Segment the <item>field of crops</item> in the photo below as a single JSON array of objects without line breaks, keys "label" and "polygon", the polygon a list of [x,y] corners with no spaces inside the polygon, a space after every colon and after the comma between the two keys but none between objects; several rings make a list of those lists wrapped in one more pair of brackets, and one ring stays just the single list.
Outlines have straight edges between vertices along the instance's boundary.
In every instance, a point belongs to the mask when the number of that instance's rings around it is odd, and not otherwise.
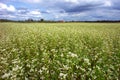
[{"label": "field of crops", "polygon": [[120,24],[118,23],[0,23],[0,79],[9,80],[120,80]]}]

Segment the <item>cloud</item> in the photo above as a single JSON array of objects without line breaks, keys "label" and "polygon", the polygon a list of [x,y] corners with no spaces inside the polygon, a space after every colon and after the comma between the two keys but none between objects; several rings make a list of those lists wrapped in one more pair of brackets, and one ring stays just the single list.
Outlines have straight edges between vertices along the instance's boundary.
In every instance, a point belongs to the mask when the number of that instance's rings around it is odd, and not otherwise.
[{"label": "cloud", "polygon": [[[52,20],[55,19],[62,20],[60,19],[69,20],[90,20],[113,19],[120,19],[119,15],[120,11],[120,4],[119,6],[120,0],[56,0],[52,1],[48,0],[10,0],[12,1],[6,0],[3,1],[3,3],[0,3],[0,15],[7,15],[16,16],[17,18],[24,19],[30,18],[37,19],[41,18],[52,19]],[[19,8],[22,7],[24,8]]]},{"label": "cloud", "polygon": [[17,11],[17,13],[21,14],[25,14],[29,12],[28,9],[24,8],[19,8]]},{"label": "cloud", "polygon": [[14,6],[12,5],[7,5],[3,3],[0,3],[0,9],[1,11],[6,10],[6,11],[15,12],[16,10]]},{"label": "cloud", "polygon": [[40,3],[42,1],[40,0],[18,0],[21,2],[33,3]]},{"label": "cloud", "polygon": [[65,2],[77,4],[80,2],[77,0],[65,0]]},{"label": "cloud", "polygon": [[111,0],[112,4],[111,8],[115,10],[120,10],[120,0]]},{"label": "cloud", "polygon": [[0,3],[0,10],[1,14],[0,12],[0,18],[6,19],[10,19],[14,18],[15,20],[16,16],[13,14],[15,14],[16,8],[12,5],[7,5],[3,3]]},{"label": "cloud", "polygon": [[10,5],[9,6],[5,4],[1,3],[0,4],[0,10],[1,14],[0,12],[0,18],[3,19],[13,19],[17,20],[18,19],[19,20],[24,19],[22,20],[30,18],[35,19],[40,19],[42,16],[41,11],[40,13],[39,9],[35,9],[21,8],[15,8],[14,6]]},{"label": "cloud", "polygon": [[105,1],[101,0],[61,0],[63,1],[58,0],[54,0],[54,2],[51,1],[51,2],[48,0],[43,0],[45,1],[42,0],[40,4],[41,6],[46,8],[49,9],[66,11],[66,12],[71,13],[72,11],[72,13],[88,11],[94,9],[95,10],[100,8],[111,7],[112,6],[112,2],[109,0],[103,0]]},{"label": "cloud", "polygon": [[0,19],[13,19],[17,18],[15,15],[7,14],[2,15],[4,14],[0,14]]},{"label": "cloud", "polygon": [[41,13],[39,11],[35,10],[36,11],[31,11],[27,14],[32,15],[41,15]]},{"label": "cloud", "polygon": [[88,11],[94,9],[95,9],[95,7],[99,6],[97,5],[92,5],[91,4],[87,5],[77,6],[70,8],[65,8],[65,11],[68,12],[81,12]]},{"label": "cloud", "polygon": [[24,8],[20,8],[16,13],[15,15],[19,18],[19,20],[23,19],[27,19],[31,18],[32,19],[36,19],[34,20],[42,18],[42,14],[41,13],[38,9],[34,9],[32,10]]},{"label": "cloud", "polygon": [[104,2],[104,6],[111,7],[109,6],[113,6],[112,5],[111,1],[108,1],[108,0]]}]

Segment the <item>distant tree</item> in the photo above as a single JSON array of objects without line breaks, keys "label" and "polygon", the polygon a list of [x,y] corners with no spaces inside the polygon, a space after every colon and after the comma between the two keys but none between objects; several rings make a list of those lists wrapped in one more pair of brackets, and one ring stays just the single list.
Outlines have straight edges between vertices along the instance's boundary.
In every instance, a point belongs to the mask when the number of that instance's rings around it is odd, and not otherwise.
[{"label": "distant tree", "polygon": [[43,19],[39,20],[42,22],[45,20]]},{"label": "distant tree", "polygon": [[33,22],[33,19],[28,19],[27,21],[29,22]]}]

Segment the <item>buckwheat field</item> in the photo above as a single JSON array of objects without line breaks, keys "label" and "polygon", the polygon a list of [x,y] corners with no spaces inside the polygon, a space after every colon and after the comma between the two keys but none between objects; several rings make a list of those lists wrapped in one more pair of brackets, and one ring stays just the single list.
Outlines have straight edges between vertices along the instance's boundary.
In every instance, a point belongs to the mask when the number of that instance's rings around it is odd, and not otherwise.
[{"label": "buckwheat field", "polygon": [[120,23],[0,23],[0,79],[3,80],[120,80]]}]

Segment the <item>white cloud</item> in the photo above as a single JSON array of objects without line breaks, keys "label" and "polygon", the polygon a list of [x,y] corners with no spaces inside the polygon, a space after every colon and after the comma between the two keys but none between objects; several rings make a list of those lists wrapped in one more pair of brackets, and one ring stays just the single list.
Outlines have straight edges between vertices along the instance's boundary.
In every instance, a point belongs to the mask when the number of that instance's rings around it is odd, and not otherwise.
[{"label": "white cloud", "polygon": [[[41,12],[37,10],[32,10],[34,11],[31,11],[25,14],[26,15],[28,16],[26,17],[33,18],[38,18],[42,17]],[[24,15],[23,13],[22,15]]]},{"label": "white cloud", "polygon": [[7,15],[9,14],[5,15],[7,14],[3,15],[0,17],[1,18],[16,18],[16,16],[12,15]]},{"label": "white cloud", "polygon": [[16,16],[12,15],[5,15],[9,18],[16,18]]},{"label": "white cloud", "polygon": [[[23,0],[25,1],[21,1],[24,2],[34,3],[38,3],[42,1],[40,0]],[[18,0],[20,1],[22,0]]]},{"label": "white cloud", "polygon": [[78,4],[80,2],[77,0],[65,0],[65,2],[68,2]]},{"label": "white cloud", "polygon": [[34,15],[41,15],[41,13],[40,12],[36,10],[37,11],[31,11],[27,14]]},{"label": "white cloud", "polygon": [[104,6],[112,6],[112,5],[111,1],[107,1],[109,0],[105,1]]},{"label": "white cloud", "polygon": [[6,9],[9,11],[14,11],[12,12],[16,11],[15,7],[11,5]]},{"label": "white cloud", "polygon": [[13,5],[9,5],[9,6],[3,3],[0,3],[0,10],[5,10],[9,11],[14,12],[16,11],[15,7]]},{"label": "white cloud", "polygon": [[54,14],[55,19],[56,18],[60,18],[63,17],[68,16],[68,13],[64,13],[60,14],[61,13],[58,13]]}]

